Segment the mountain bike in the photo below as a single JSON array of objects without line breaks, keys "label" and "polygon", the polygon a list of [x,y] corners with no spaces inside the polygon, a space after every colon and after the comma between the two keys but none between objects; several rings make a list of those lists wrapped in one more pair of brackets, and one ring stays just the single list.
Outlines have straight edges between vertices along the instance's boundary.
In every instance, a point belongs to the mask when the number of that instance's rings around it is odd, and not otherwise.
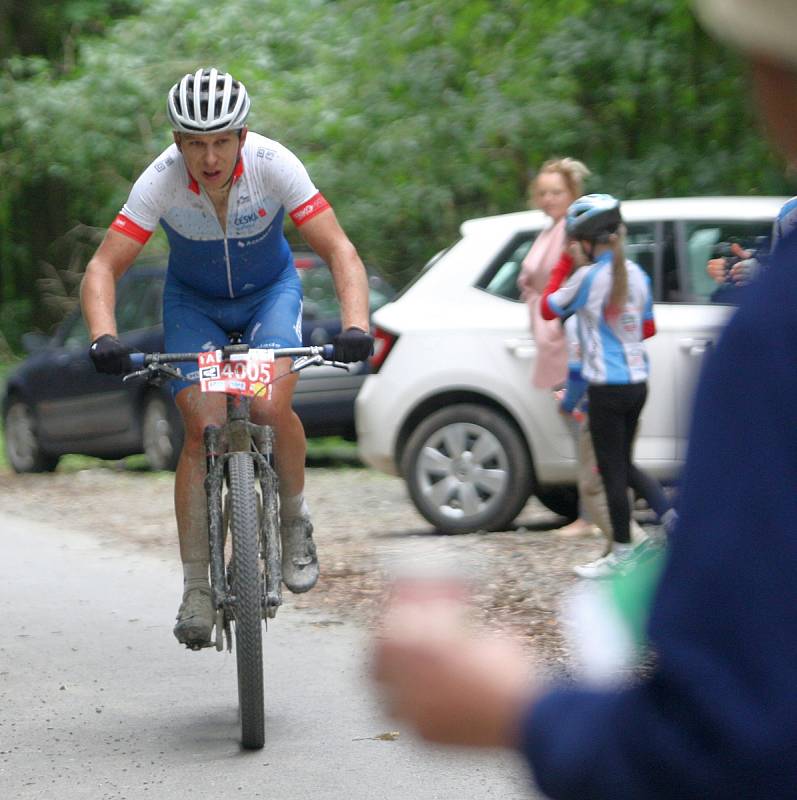
[{"label": "mountain bike", "polygon": [[[125,376],[124,380],[142,376],[155,383],[174,378],[193,380],[205,391],[227,394],[227,417],[223,426],[209,426],[203,431],[207,465],[206,486],[211,591],[215,612],[215,641],[191,646],[195,649],[214,646],[222,652],[225,642],[230,653],[235,643],[242,744],[246,749],[260,749],[265,743],[265,726],[262,639],[263,622],[274,618],[282,602],[278,480],[273,463],[274,432],[270,427],[250,422],[251,398],[268,393],[275,378],[275,358],[294,357],[291,373],[316,365],[329,365],[347,369],[347,365],[334,361],[333,345],[268,350],[254,349],[240,342],[239,334],[230,334],[230,344],[218,350],[200,353],[133,353],[130,357],[135,371]],[[196,376],[186,375],[173,364],[190,361],[198,365]]]}]

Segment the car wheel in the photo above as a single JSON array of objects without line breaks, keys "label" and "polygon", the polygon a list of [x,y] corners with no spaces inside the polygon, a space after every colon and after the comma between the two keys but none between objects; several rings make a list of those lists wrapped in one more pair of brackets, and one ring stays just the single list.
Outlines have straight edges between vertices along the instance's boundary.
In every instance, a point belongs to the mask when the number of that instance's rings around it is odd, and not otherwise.
[{"label": "car wheel", "polygon": [[159,394],[149,393],[145,400],[141,423],[143,450],[151,470],[175,470],[178,462],[183,442],[183,427],[176,408]]},{"label": "car wheel", "polygon": [[411,498],[421,514],[441,532],[454,534],[485,530],[501,530],[506,528],[520,512],[529,497],[533,482],[530,456],[522,436],[501,414],[490,408],[471,404],[462,404],[439,410],[428,417],[417,427],[408,441],[402,461],[402,468]]},{"label": "car wheel", "polygon": [[20,399],[13,399],[7,407],[4,417],[5,445],[8,461],[13,470],[18,473],[50,472],[55,470],[60,456],[48,454],[42,451],[37,437],[35,416],[29,405]]}]

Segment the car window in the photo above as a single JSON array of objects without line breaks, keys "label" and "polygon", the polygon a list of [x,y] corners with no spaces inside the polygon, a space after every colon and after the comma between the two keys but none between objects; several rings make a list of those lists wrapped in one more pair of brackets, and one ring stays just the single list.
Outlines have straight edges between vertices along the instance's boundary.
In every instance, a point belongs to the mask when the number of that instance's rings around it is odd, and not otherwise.
[{"label": "car window", "polygon": [[[155,326],[161,323],[162,309],[163,275],[153,275],[151,276],[140,276],[120,283],[118,288],[116,310],[117,329],[120,334]],[[63,346],[70,348],[79,348],[87,346],[89,339],[88,330],[82,314],[76,314],[73,319],[65,323],[63,338]]]},{"label": "car window", "polygon": [[627,257],[637,263],[650,276],[654,300],[658,302],[665,301],[673,301],[678,295],[678,285],[677,264],[671,224],[660,221],[627,223],[626,252]]},{"label": "car window", "polygon": [[738,289],[729,284],[717,284],[706,272],[707,262],[712,258],[727,255],[732,243],[738,243],[745,249],[757,249],[768,240],[771,230],[771,222],[763,221],[704,221],[679,223],[679,235],[683,257],[680,278],[681,302],[734,304],[738,301]]},{"label": "car window", "polygon": [[659,262],[655,223],[629,223],[627,227],[625,243],[625,253],[627,258],[635,262],[647,273],[653,283],[655,283],[657,270]]},{"label": "car window", "polygon": [[76,349],[88,347],[89,343],[89,336],[86,324],[82,314],[78,313],[71,320],[65,323],[65,329],[63,337],[63,345],[71,349]]},{"label": "car window", "polygon": [[523,261],[536,237],[536,233],[525,233],[513,240],[511,244],[491,266],[477,285],[492,294],[512,300],[519,300],[520,296],[517,281]]},{"label": "car window", "polygon": [[162,307],[163,277],[159,276],[139,276],[120,284],[116,307],[116,314],[118,333],[123,334],[132,331],[156,326],[161,323]]},{"label": "car window", "polygon": [[369,309],[372,313],[387,303],[391,301],[395,294],[393,288],[377,275],[370,274],[368,278],[369,288]]},{"label": "car window", "polygon": [[339,307],[335,293],[331,274],[327,268],[307,268],[298,271],[302,281],[304,298],[303,303],[303,314],[308,319],[325,319],[339,316]]},{"label": "car window", "polygon": [[[340,314],[339,305],[335,291],[332,275],[326,266],[298,269],[302,282],[304,299],[303,314],[307,320],[337,318]],[[371,273],[368,275],[369,295],[369,310],[373,312],[391,300],[395,293],[391,286],[384,281],[379,275]]]},{"label": "car window", "polygon": [[[487,272],[478,285],[490,293],[512,300],[519,300],[519,291],[517,281],[523,260],[530,249],[537,234],[528,233],[516,238]],[[663,257],[659,243],[662,237],[657,236],[658,223],[634,223],[629,225],[626,238],[626,256],[637,262],[649,275],[654,285],[661,284],[661,273]]]}]

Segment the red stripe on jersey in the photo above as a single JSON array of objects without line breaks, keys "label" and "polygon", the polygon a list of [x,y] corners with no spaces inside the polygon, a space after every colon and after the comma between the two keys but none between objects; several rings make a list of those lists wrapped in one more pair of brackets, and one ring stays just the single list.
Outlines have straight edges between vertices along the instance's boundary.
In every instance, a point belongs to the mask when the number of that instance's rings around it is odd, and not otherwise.
[{"label": "red stripe on jersey", "polygon": [[643,321],[643,339],[647,339],[655,335],[656,331],[655,321],[652,319],[647,319]]},{"label": "red stripe on jersey", "polygon": [[291,218],[296,226],[300,226],[320,213],[330,208],[330,205],[319,191],[317,194],[290,212]]},{"label": "red stripe on jersey", "polygon": [[148,231],[137,224],[121,213],[119,213],[111,225],[111,229],[115,230],[122,233],[140,243],[145,244],[152,235],[152,231]]},{"label": "red stripe on jersey", "polygon": [[232,179],[232,183],[234,183],[240,178],[244,171],[244,164],[243,159],[239,157],[233,172]]}]

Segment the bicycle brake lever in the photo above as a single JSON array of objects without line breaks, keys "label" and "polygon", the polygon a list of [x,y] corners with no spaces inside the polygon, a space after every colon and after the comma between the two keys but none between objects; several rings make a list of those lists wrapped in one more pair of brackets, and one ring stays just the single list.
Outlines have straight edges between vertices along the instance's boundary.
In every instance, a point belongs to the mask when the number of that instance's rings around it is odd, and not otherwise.
[{"label": "bicycle brake lever", "polygon": [[345,370],[345,371],[349,372],[351,367],[350,363],[334,361],[324,360],[322,363],[325,365]]},{"label": "bicycle brake lever", "polygon": [[295,373],[313,365],[319,365],[325,363],[322,356],[319,354],[311,356],[302,356],[297,358],[292,365],[290,371]]},{"label": "bicycle brake lever", "polygon": [[139,377],[146,377],[149,383],[157,386],[162,384],[166,376],[167,377],[183,380],[184,376],[180,369],[169,365],[155,362],[148,365],[146,368],[129,373],[122,378],[123,382]]},{"label": "bicycle brake lever", "polygon": [[166,364],[159,364],[157,368],[158,372],[175,379],[183,379],[184,375],[180,369]]}]

